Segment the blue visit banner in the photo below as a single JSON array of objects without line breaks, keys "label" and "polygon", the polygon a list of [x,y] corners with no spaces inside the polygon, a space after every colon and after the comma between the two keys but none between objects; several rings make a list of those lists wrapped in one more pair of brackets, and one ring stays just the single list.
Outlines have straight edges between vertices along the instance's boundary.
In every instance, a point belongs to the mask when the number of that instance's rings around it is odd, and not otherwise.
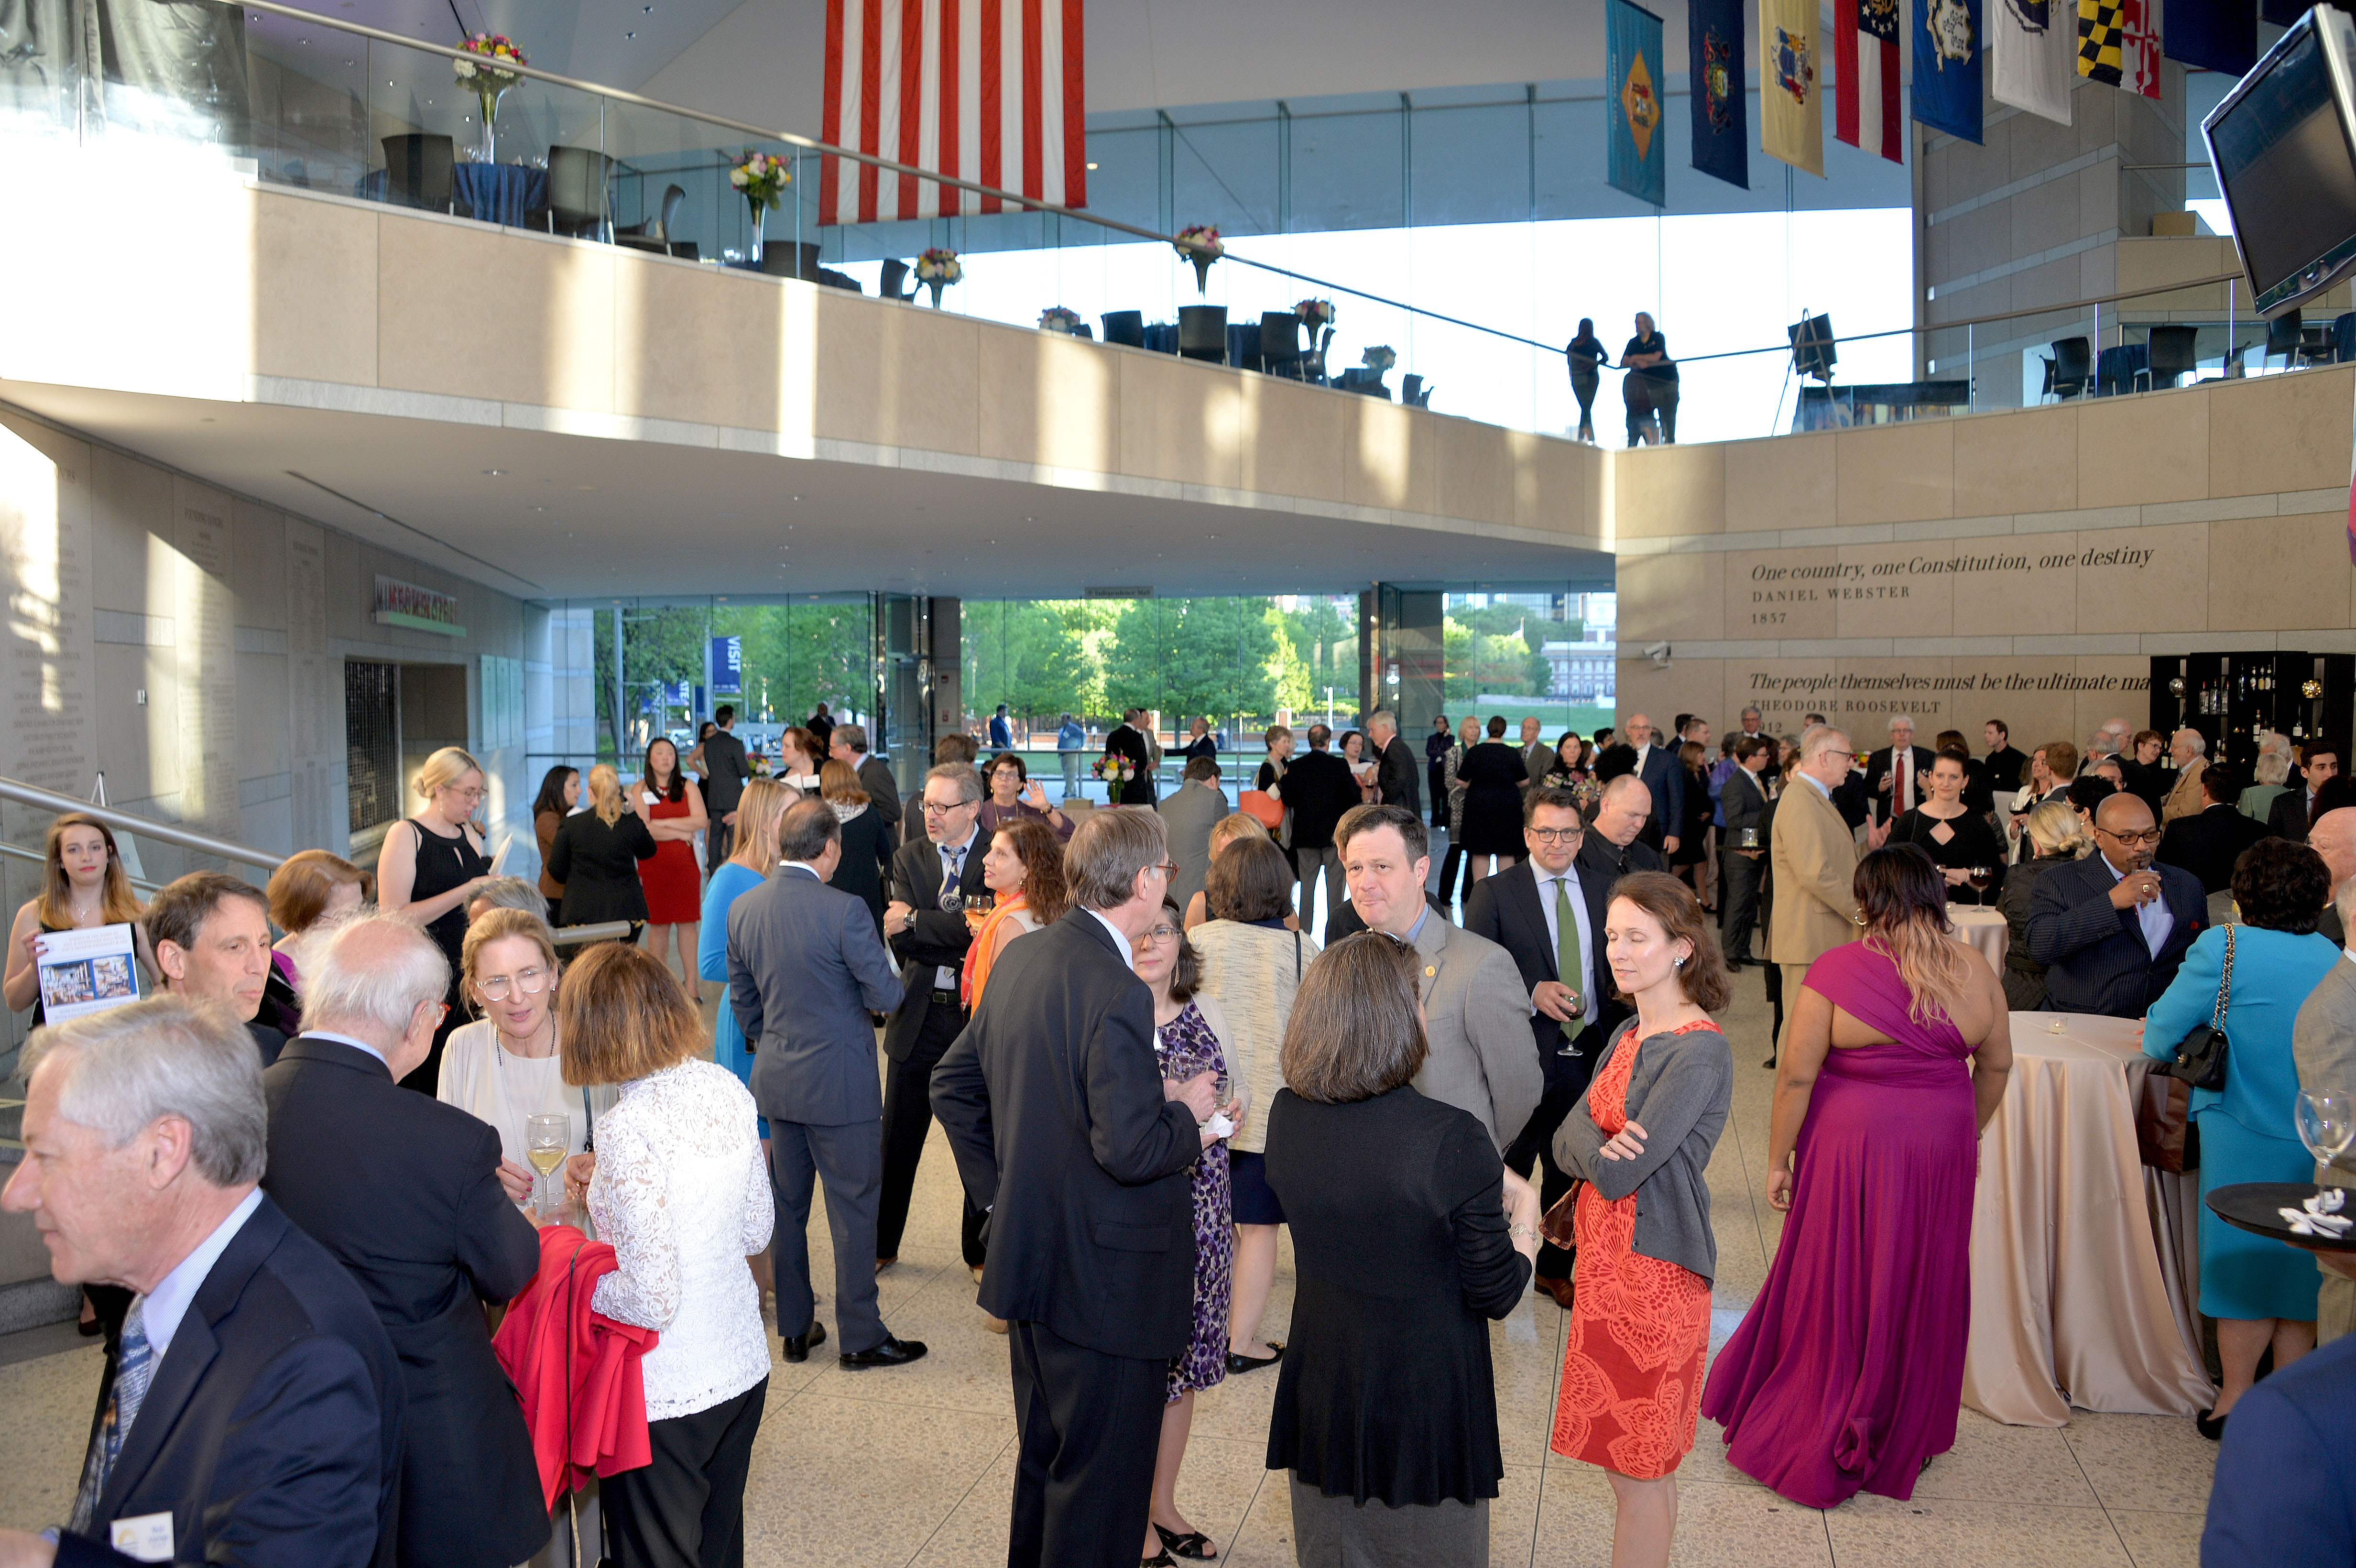
[{"label": "blue visit banner", "polygon": [[1607,0],[1608,180],[1612,186],[1655,207],[1665,206],[1665,138],[1663,108],[1665,72],[1663,59],[1663,23],[1661,17],[1626,0]]},{"label": "blue visit banner", "polygon": [[1750,56],[1745,45],[1743,0],[1688,0],[1689,69],[1693,167],[1746,190],[1748,150],[1746,68]]},{"label": "blue visit banner", "polygon": [[1929,127],[1976,144],[1983,142],[1982,98],[1983,61],[1982,0],[1913,0],[1914,39],[1912,119]]}]

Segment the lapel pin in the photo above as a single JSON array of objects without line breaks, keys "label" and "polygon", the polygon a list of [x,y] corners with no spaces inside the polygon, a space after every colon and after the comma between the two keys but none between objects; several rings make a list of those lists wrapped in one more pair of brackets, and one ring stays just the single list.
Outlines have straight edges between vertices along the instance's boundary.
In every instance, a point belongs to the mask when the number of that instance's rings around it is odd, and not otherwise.
[{"label": "lapel pin", "polygon": [[1428,965],[1426,971],[1427,978],[1436,976],[1436,965]]}]

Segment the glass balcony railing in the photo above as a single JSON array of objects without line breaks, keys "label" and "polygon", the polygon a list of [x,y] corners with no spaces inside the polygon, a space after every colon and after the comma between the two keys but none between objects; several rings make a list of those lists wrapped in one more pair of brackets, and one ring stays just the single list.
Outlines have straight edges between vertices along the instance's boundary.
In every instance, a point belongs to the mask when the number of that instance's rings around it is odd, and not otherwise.
[{"label": "glass balcony railing", "polygon": [[[1906,266],[1857,267],[1858,256],[1902,256],[1912,241],[1909,213],[1894,208],[1496,222],[1258,235],[1235,245],[1203,282],[1162,234],[1105,216],[1043,208],[920,224],[819,225],[818,197],[826,159],[856,157],[792,135],[693,112],[527,67],[487,99],[466,53],[262,0],[98,0],[106,20],[95,69],[80,39],[0,38],[0,139],[205,149],[260,182],[612,244],[687,263],[745,270],[931,304],[898,250],[926,244],[966,251],[964,278],[937,297],[942,308],[1016,325],[1061,329],[1423,406],[1505,427],[1570,435],[1581,421],[1561,347],[1585,316],[1616,361],[1638,310],[1657,320],[1680,367],[1676,434],[1693,442],[2038,401],[2037,365],[2016,390],[2022,344],[2083,333],[2085,301],[1981,330],[1973,354],[1954,326],[1915,328]],[[1783,323],[1837,300],[1842,392],[1805,398],[1793,381]],[[728,177],[734,162],[755,150],[785,161],[794,177],[760,225]],[[1594,400],[1593,431],[1609,446],[1628,434],[1622,378],[1608,371]],[[1331,329],[1306,331],[1296,307],[1306,300],[1333,306]],[[2104,349],[2116,341],[2117,302],[2104,303]]]}]

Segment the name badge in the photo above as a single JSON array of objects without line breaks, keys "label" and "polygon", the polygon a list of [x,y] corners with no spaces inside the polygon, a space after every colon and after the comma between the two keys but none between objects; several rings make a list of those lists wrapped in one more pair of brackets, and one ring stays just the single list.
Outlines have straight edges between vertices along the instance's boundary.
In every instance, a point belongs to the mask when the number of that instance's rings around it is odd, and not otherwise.
[{"label": "name badge", "polygon": [[170,1561],[174,1553],[174,1526],[172,1514],[167,1511],[116,1520],[112,1523],[110,1542],[113,1550],[137,1561],[155,1563]]},{"label": "name badge", "polygon": [[643,792],[644,803],[650,806],[659,805],[662,798],[655,792],[650,790]]}]

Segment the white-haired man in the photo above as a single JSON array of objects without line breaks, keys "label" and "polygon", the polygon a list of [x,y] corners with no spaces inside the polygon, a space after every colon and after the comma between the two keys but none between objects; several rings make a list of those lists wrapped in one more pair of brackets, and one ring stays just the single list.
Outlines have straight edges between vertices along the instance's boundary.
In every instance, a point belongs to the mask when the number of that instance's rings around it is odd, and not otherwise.
[{"label": "white-haired man", "polygon": [[408,1403],[399,1484],[398,1549],[402,1568],[460,1568],[525,1562],[547,1542],[552,1530],[530,1436],[509,1381],[492,1354],[482,1306],[513,1300],[539,1269],[539,1236],[498,1179],[502,1149],[497,1130],[456,1107],[400,1087],[401,1079],[424,1062],[446,1008],[448,961],[421,928],[393,913],[355,917],[308,942],[303,958],[305,1029],[262,1078],[269,1111],[266,1190],[292,1221],[337,1257],[360,1285],[401,1351]]},{"label": "white-haired man", "polygon": [[259,1190],[267,1136],[260,1068],[247,1029],[220,1005],[166,996],[37,1030],[26,1052],[25,1157],[0,1193],[0,1209],[31,1216],[60,1283],[115,1285],[134,1293],[119,1334],[111,1337],[76,1503],[55,1541],[0,1530],[0,1563],[75,1567],[148,1561],[246,1563],[266,1568],[359,1568],[393,1562],[391,1520],[402,1423],[402,1374],[391,1339],[353,1277]]},{"label": "white-haired man", "polygon": [[1888,723],[1890,744],[1871,753],[1867,764],[1866,785],[1875,817],[1890,821],[1917,806],[1927,795],[1928,776],[1934,759],[1932,750],[1914,743],[1915,725],[1910,714],[1893,714]]},{"label": "white-haired man", "polygon": [[[1768,933],[1768,956],[1780,966],[1784,997],[1796,1000],[1808,965],[1831,948],[1856,939],[1862,923],[1852,886],[1858,859],[1855,837],[1832,798],[1832,791],[1847,778],[1852,743],[1845,731],[1820,725],[1804,732],[1793,768],[1797,776],[1781,796],[1770,839],[1770,858],[1775,895]],[[1867,832],[1868,848],[1879,848],[1890,830],[1890,819],[1886,818]]]},{"label": "white-haired man", "polygon": [[2170,742],[2170,753],[2177,769],[2177,780],[2165,797],[2158,820],[2162,827],[2178,818],[2198,813],[2204,806],[2199,777],[2205,765],[2206,740],[2197,730],[2187,728],[2177,731]]}]

